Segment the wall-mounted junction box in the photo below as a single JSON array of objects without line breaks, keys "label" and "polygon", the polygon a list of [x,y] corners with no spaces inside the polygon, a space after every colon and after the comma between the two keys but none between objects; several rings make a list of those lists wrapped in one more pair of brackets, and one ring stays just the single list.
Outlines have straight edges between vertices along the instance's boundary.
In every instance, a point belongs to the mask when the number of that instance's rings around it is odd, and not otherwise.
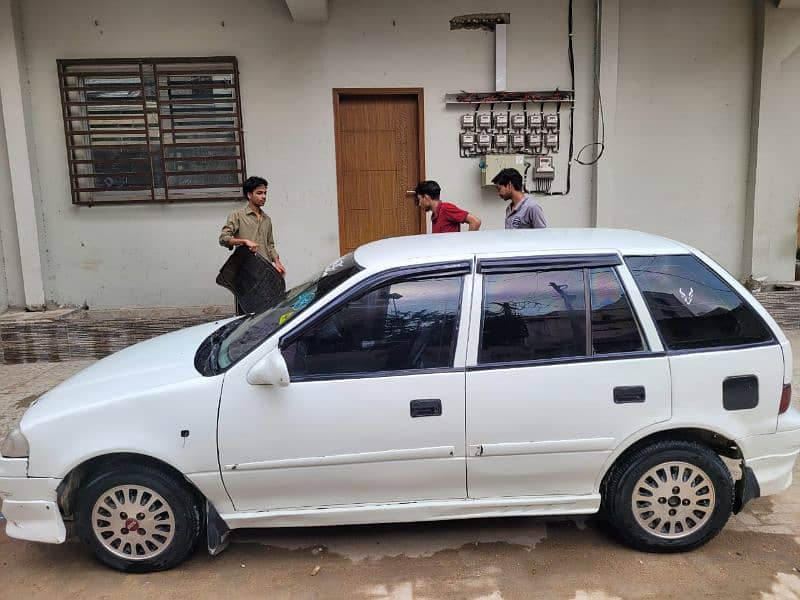
[{"label": "wall-mounted junction box", "polygon": [[493,187],[492,180],[502,169],[509,168],[514,168],[520,172],[523,176],[525,175],[526,159],[533,159],[524,155],[502,154],[496,154],[492,155],[486,155],[481,157],[481,185],[484,187]]}]

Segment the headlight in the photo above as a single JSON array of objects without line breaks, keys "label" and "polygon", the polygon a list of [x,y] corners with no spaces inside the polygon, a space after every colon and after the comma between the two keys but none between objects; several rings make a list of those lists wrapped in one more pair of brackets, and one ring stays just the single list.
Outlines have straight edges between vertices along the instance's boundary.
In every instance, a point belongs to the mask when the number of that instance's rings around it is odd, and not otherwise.
[{"label": "headlight", "polygon": [[0,448],[0,454],[8,458],[25,458],[29,456],[29,447],[28,442],[22,433],[19,427],[17,427],[8,434]]}]

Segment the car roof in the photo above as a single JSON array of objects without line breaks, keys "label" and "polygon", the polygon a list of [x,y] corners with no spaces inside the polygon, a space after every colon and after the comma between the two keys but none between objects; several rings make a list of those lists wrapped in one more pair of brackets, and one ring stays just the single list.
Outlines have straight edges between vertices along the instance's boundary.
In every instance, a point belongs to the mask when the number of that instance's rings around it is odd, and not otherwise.
[{"label": "car roof", "polygon": [[443,261],[471,257],[476,254],[549,254],[558,253],[571,254],[605,252],[617,252],[623,255],[652,254],[691,254],[690,247],[666,238],[633,230],[602,228],[546,228],[521,230],[492,230],[451,234],[434,234],[407,236],[383,239],[363,245],[356,250],[355,259],[361,266],[371,269],[387,268],[410,263]]}]

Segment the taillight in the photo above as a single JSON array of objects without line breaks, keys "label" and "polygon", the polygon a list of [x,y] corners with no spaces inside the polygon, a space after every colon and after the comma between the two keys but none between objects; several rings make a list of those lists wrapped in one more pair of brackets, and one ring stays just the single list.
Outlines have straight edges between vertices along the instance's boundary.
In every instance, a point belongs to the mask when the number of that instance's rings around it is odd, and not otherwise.
[{"label": "taillight", "polygon": [[785,413],[788,409],[790,405],[791,401],[792,391],[791,384],[784,384],[781,397],[779,408],[779,415]]}]

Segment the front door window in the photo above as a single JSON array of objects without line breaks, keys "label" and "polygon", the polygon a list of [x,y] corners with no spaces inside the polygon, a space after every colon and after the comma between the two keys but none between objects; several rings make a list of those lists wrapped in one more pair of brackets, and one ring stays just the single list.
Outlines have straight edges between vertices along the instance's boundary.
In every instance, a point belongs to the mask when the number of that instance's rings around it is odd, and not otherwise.
[{"label": "front door window", "polygon": [[283,350],[292,380],[343,375],[388,373],[403,371],[452,367],[456,343],[463,277],[446,277],[421,280],[398,281],[378,287],[347,303],[323,321],[304,332]]}]

